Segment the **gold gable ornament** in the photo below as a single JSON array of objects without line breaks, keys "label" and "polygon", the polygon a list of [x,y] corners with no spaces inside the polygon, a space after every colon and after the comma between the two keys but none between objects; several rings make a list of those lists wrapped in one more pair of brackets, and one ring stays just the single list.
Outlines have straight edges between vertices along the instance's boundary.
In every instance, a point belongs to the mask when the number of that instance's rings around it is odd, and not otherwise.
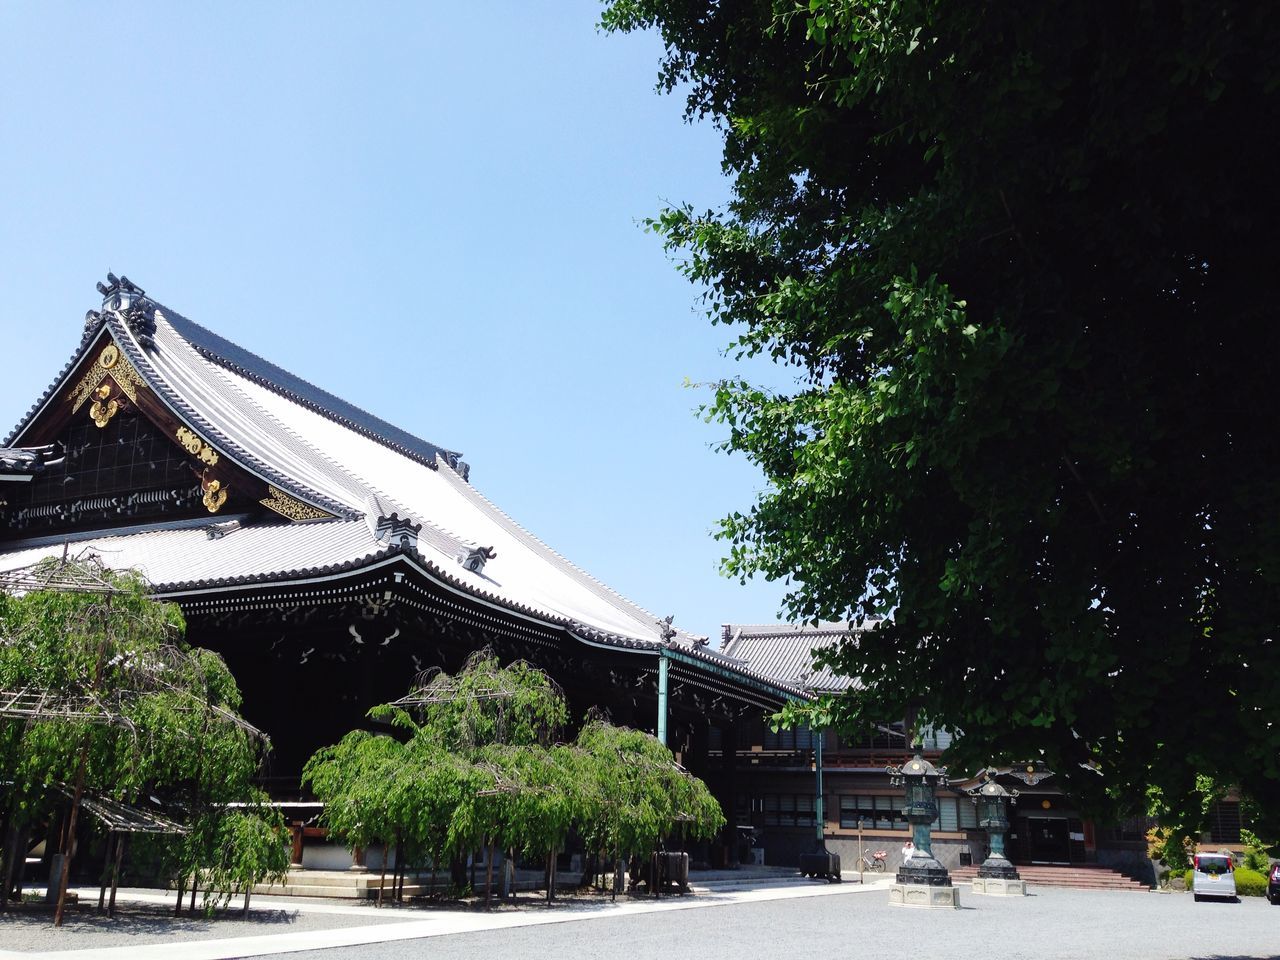
[{"label": "gold gable ornament", "polygon": [[99,428],[103,428],[123,406],[119,398],[112,397],[113,385],[130,401],[137,404],[137,388],[145,386],[145,382],[127,358],[114,342],[108,342],[99,353],[97,360],[71,392],[68,398],[72,405],[72,412],[76,413],[88,401],[93,400],[90,409],[90,416]]},{"label": "gold gable ornament", "polygon": [[216,465],[219,460],[219,455],[215,449],[186,426],[179,426],[176,431],[175,436],[179,443],[192,455],[204,463],[210,466]]},{"label": "gold gable ornament", "polygon": [[333,518],[332,514],[298,500],[286,494],[273,485],[268,485],[269,496],[259,501],[264,506],[292,521],[300,522]]},{"label": "gold gable ornament", "polygon": [[201,487],[203,492],[202,503],[211,514],[216,514],[226,502],[229,494],[229,485],[224,487],[220,480],[202,478]]},{"label": "gold gable ornament", "polygon": [[104,428],[119,410],[120,406],[118,399],[109,399],[112,391],[110,384],[102,383],[94,392],[94,400],[90,407],[90,415],[97,428]]}]

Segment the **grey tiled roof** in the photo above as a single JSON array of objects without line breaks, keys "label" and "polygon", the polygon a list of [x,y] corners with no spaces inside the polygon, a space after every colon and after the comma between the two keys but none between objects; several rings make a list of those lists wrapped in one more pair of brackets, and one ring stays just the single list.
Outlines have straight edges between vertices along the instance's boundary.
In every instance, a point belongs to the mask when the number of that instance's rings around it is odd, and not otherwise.
[{"label": "grey tiled roof", "polygon": [[[6,571],[24,568],[48,556],[61,555],[64,543],[71,557],[86,553],[97,554],[109,568],[138,570],[160,593],[173,593],[192,588],[312,573],[375,557],[383,549],[371,537],[363,520],[338,520],[295,525],[286,522],[246,525],[212,539],[209,532],[215,524],[211,521],[197,525],[189,523],[120,534],[78,535],[51,543],[48,537],[29,545],[25,543],[7,544],[0,558],[0,569]],[[219,518],[218,527],[228,523],[230,518]]]},{"label": "grey tiled roof", "polygon": [[789,624],[739,625],[725,624],[723,628],[721,654],[740,661],[755,672],[798,687],[818,692],[839,692],[859,687],[858,679],[833,673],[827,666],[815,671],[812,658],[815,651],[832,648],[847,639],[856,642],[857,633],[874,628],[876,621],[869,621],[861,625],[853,625],[847,622],[825,622],[817,625]]},{"label": "grey tiled roof", "polygon": [[[99,549],[108,565],[138,567],[153,583],[188,588],[204,584],[261,582],[365,563],[388,547],[376,533],[377,519],[394,514],[421,528],[414,553],[426,567],[467,593],[560,625],[582,624],[604,636],[660,644],[664,634],[657,617],[579,569],[493,505],[467,482],[467,469],[457,453],[419,439],[239,347],[150,299],[144,300],[155,330],[140,338],[122,315],[106,307],[86,332],[74,357],[14,431],[17,440],[61,390],[78,363],[110,334],[153,391],[176,416],[238,466],[291,495],[330,512],[337,519],[306,524],[259,523],[215,539],[181,524],[128,532],[110,531],[72,535],[70,549]],[[10,569],[62,550],[59,544],[32,542],[1,547],[0,569]],[[470,571],[460,563],[475,548],[494,552],[482,571]],[[691,644],[698,638],[677,629],[676,641]]]}]

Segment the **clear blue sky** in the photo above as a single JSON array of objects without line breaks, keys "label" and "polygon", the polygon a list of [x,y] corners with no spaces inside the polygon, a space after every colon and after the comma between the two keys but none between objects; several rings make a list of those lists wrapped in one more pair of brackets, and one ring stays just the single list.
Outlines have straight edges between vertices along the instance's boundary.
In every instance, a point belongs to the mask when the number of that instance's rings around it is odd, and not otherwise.
[{"label": "clear blue sky", "polygon": [[715,130],[682,122],[682,100],[653,92],[661,47],[656,37],[598,34],[598,2],[501,3],[0,4],[0,323],[7,353],[0,402],[5,434],[40,394],[77,345],[84,311],[99,304],[94,285],[110,268],[186,316],[432,442],[464,451],[475,486],[549,544],[622,593],[689,630],[717,635],[720,622],[772,621],[782,592],[777,584],[738,585],[717,574],[721,546],[709,536],[716,517],[749,503],[761,482],[752,466],[709,449],[722,431],[693,415],[703,395],[681,385],[735,372],[720,352],[730,335],[697,312],[695,293],[637,221],[670,201],[713,207],[727,199]]}]

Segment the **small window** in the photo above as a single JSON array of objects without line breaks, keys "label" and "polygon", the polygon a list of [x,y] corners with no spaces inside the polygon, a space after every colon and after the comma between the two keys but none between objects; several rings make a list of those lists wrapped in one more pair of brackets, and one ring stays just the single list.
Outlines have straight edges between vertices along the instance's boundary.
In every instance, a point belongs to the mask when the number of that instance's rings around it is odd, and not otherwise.
[{"label": "small window", "polygon": [[944,831],[956,831],[959,827],[958,820],[957,799],[953,797],[940,797],[938,801],[939,808],[938,829]]},{"label": "small window", "polygon": [[806,727],[800,727],[792,729],[785,728],[774,731],[766,727],[764,731],[763,746],[765,750],[774,751],[796,751],[813,749],[814,743],[814,737],[812,731]]}]

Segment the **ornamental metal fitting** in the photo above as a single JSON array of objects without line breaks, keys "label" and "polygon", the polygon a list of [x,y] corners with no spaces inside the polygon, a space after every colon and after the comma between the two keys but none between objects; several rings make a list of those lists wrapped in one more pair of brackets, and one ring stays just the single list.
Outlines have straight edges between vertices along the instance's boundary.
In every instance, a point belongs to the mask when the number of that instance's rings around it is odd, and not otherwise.
[{"label": "ornamental metal fitting", "polygon": [[908,779],[924,778],[936,786],[946,786],[949,782],[947,775],[947,767],[943,766],[939,767],[924,759],[917,743],[915,754],[911,760],[899,766],[890,765],[885,768],[892,785],[901,787]]},{"label": "ornamental metal fitting", "polygon": [[419,536],[422,527],[422,523],[414,523],[410,517],[400,517],[398,513],[394,512],[388,516],[384,515],[378,517],[375,528],[375,537],[380,542],[385,542],[391,547],[397,547],[404,550],[416,550]]},{"label": "ornamental metal fitting", "polygon": [[101,313],[89,312],[86,316],[86,335],[94,330],[104,314],[115,314],[130,330],[138,342],[145,348],[154,346],[155,320],[155,304],[145,297],[145,291],[124,277],[117,277],[109,271],[106,283],[98,282],[97,289],[103,298]]},{"label": "ornamental metal fitting", "polygon": [[981,798],[1002,798],[1009,799],[1018,797],[1021,793],[1016,789],[1008,790],[994,778],[1000,773],[996,768],[987,768],[979,772],[985,779],[980,785],[964,790],[976,802]]}]

